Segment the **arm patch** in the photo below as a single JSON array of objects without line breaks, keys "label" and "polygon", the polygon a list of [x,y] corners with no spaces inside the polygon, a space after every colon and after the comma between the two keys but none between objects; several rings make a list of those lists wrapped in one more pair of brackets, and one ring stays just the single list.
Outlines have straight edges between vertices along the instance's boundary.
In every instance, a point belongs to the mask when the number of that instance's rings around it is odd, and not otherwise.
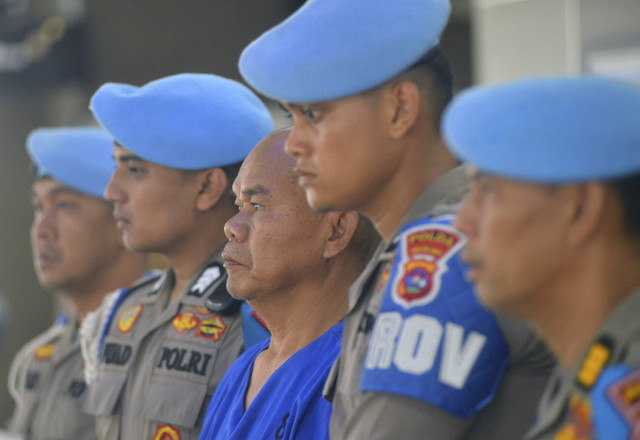
[{"label": "arm patch", "polygon": [[434,405],[458,417],[470,417],[489,403],[494,397],[509,359],[508,347],[494,316],[477,301],[473,287],[465,278],[465,267],[459,257],[466,238],[451,226],[451,217],[437,219],[423,218],[407,226],[400,232],[398,246],[383,294],[382,304],[370,339],[362,376],[361,391],[372,391],[405,395]]}]

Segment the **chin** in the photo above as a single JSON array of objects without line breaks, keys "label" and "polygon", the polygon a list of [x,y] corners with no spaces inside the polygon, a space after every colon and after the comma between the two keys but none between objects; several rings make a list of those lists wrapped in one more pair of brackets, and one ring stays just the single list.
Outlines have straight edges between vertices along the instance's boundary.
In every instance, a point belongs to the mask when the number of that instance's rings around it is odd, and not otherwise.
[{"label": "chin", "polygon": [[311,209],[316,212],[322,213],[337,210],[337,208],[328,200],[319,197],[317,192],[310,189],[306,189],[306,196],[307,202]]},{"label": "chin", "polygon": [[139,253],[145,253],[158,252],[153,246],[150,246],[144,242],[136,241],[135,238],[124,235],[123,238],[123,242],[126,249],[132,252]]}]

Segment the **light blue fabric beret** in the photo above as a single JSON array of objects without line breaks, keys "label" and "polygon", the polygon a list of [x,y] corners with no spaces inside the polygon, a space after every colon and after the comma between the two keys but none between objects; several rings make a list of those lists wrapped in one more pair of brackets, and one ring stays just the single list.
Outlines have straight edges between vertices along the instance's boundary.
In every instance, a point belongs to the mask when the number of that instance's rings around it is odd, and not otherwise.
[{"label": "light blue fabric beret", "polygon": [[39,177],[50,176],[76,190],[95,197],[102,198],[106,187],[115,168],[112,152],[114,142],[112,137],[102,129],[86,127],[63,127],[59,128],[40,128],[33,131],[27,136],[27,150],[35,166]]},{"label": "light blue fabric beret", "polygon": [[180,169],[202,169],[232,164],[242,161],[253,147],[268,134],[273,131],[273,122],[270,114],[260,99],[244,85],[232,80],[209,74],[184,73],[167,77],[150,82],[141,87],[126,84],[108,83],[100,87],[91,99],[91,108],[95,117],[117,142],[145,160],[165,166]]},{"label": "light blue fabric beret", "polygon": [[331,100],[359,93],[380,85],[410,67],[437,44],[449,17],[450,0],[308,0],[300,9],[287,19],[252,42],[242,53],[239,64],[240,71],[247,83],[263,94],[277,100],[298,103],[307,103]]},{"label": "light blue fabric beret", "polygon": [[611,179],[640,172],[640,90],[616,80],[593,76],[571,77],[532,78],[501,85],[476,88],[462,93],[448,106],[443,119],[443,132],[450,149],[461,159],[472,164],[485,173],[518,180],[547,183],[564,183]]}]

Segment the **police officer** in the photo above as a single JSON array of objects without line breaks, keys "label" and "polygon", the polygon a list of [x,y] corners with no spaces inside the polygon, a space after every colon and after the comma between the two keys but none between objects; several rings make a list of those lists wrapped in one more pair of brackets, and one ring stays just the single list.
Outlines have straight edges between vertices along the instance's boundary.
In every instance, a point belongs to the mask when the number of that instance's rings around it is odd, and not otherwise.
[{"label": "police officer", "polygon": [[351,290],[350,309],[345,319],[342,351],[327,384],[327,394],[334,404],[330,432],[332,439],[359,438],[518,439],[534,419],[535,404],[553,366],[552,356],[526,323],[489,312],[478,303],[470,283],[466,282],[460,256],[466,238],[450,224],[466,187],[464,174],[444,145],[439,132],[439,117],[451,94],[450,70],[437,42],[451,12],[448,0],[363,1],[310,0],[294,15],[250,44],[241,55],[240,68],[245,79],[259,91],[284,103],[296,119],[286,150],[297,159],[298,182],[305,188],[308,202],[316,211],[356,209],[370,218],[385,242]]},{"label": "police officer", "polygon": [[640,434],[639,402],[640,378],[640,208],[640,90],[611,79],[589,76],[573,78],[534,78],[470,91],[457,98],[446,115],[443,126],[451,150],[473,166],[471,192],[456,223],[469,239],[465,255],[471,276],[484,303],[532,320],[559,360],[559,366],[542,397],[537,423],[527,439],[632,439]]},{"label": "police officer", "polygon": [[112,205],[101,198],[114,166],[110,151],[114,139],[100,128],[41,128],[31,132],[27,140],[27,148],[37,171],[37,178],[32,187],[32,200],[34,219],[31,231],[31,239],[35,271],[42,285],[59,293],[69,301],[74,311],[68,316],[60,316],[50,329],[27,344],[16,356],[10,371],[9,387],[16,402],[16,408],[11,420],[10,429],[30,439],[95,439],[94,417],[81,412],[81,405],[87,394],[83,373],[83,364],[78,337],[78,325],[88,313],[98,307],[106,294],[121,286],[130,285],[144,274],[145,267],[144,256],[130,252],[124,247],[120,233],[111,214]]},{"label": "police officer", "polygon": [[97,376],[85,408],[98,417],[98,439],[193,439],[198,437],[207,404],[223,374],[243,349],[242,330],[239,309],[226,290],[226,273],[219,253],[226,241],[223,225],[236,212],[230,186],[244,157],[274,127],[270,115],[260,100],[245,87],[234,81],[208,74],[179,74],[153,81],[141,87],[111,83],[103,85],[91,98],[91,108],[96,118],[116,140],[112,151],[118,165],[104,194],[115,205],[114,214],[127,247],[138,252],[156,251],[166,258],[171,268],[160,279],[122,295],[105,305],[107,319],[99,332]]}]

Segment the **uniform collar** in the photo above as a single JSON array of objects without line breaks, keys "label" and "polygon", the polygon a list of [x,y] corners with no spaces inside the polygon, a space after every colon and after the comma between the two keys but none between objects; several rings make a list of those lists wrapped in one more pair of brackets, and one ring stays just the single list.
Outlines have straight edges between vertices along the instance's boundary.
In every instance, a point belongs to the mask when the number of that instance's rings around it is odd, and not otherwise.
[{"label": "uniform collar", "polygon": [[[177,303],[200,306],[211,287],[215,284],[217,279],[215,272],[212,268],[219,267],[221,271],[220,276],[224,275],[225,269],[223,268],[222,247],[207,260],[197,271],[179,297]],[[161,279],[160,278],[150,294],[150,298],[155,302],[165,301],[165,307],[169,300],[170,293],[175,283],[175,273],[172,268],[169,268]]]}]

